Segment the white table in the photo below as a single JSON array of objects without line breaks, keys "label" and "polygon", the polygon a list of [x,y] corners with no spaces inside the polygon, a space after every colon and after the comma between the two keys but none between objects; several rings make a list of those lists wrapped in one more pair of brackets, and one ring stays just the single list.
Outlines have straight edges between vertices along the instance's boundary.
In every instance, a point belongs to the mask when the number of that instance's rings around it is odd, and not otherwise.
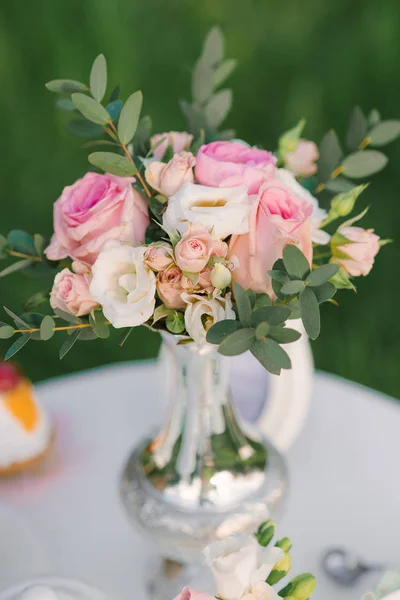
[{"label": "white table", "polygon": [[[119,497],[118,475],[132,445],[160,421],[160,396],[163,384],[158,365],[151,363],[136,363],[108,367],[40,384],[37,389],[40,399],[53,417],[57,428],[57,454],[43,473],[0,482],[0,587],[26,577],[49,573],[78,578],[103,588],[113,598],[124,600],[143,600],[144,594],[141,584],[152,550],[129,525]],[[366,558],[400,564],[400,405],[377,393],[332,376],[316,374],[312,407],[303,433],[287,454],[291,490],[279,535],[289,535],[293,541],[293,572],[312,571],[319,579],[315,600],[358,600],[370,583],[365,579],[359,589],[346,590],[334,588],[320,571],[319,562],[322,549],[333,544],[344,545],[359,551]]]}]

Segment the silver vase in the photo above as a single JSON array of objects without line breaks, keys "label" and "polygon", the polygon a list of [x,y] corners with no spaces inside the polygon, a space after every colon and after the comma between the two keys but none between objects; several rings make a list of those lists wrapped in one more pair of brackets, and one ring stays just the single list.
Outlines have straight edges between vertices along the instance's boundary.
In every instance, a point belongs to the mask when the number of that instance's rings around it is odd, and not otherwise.
[{"label": "silver vase", "polygon": [[[157,437],[143,441],[131,454],[124,469],[122,479],[122,496],[126,509],[136,527],[155,543],[161,556],[168,560],[180,563],[200,563],[203,547],[212,541],[237,533],[251,533],[266,516],[266,506],[275,518],[282,506],[287,480],[285,464],[278,450],[254,429],[239,421],[230,398],[229,387],[229,372],[230,360],[218,354],[215,346],[190,343],[177,343],[176,336],[165,334],[164,339],[171,371],[171,396],[170,413],[166,424]],[[250,381],[247,395],[253,394]]]}]

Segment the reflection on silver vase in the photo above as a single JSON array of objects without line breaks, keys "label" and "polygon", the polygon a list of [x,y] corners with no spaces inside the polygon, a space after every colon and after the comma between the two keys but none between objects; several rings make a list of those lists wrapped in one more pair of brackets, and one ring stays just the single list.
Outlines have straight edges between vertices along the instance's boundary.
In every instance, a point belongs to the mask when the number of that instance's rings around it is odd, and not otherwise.
[{"label": "reflection on silver vase", "polygon": [[[202,548],[213,540],[223,538],[234,533],[252,532],[266,516],[266,504],[274,516],[281,507],[286,487],[286,471],[282,457],[274,447],[254,430],[250,430],[237,419],[229,394],[229,360],[218,354],[214,345],[199,346],[193,343],[177,343],[176,336],[164,335],[164,342],[168,349],[172,374],[170,415],[161,433],[152,441],[147,440],[134,450],[125,467],[122,479],[122,496],[129,515],[142,533],[153,540],[162,556],[168,559],[188,563],[200,562]],[[249,385],[248,393],[250,398],[252,391]]]}]

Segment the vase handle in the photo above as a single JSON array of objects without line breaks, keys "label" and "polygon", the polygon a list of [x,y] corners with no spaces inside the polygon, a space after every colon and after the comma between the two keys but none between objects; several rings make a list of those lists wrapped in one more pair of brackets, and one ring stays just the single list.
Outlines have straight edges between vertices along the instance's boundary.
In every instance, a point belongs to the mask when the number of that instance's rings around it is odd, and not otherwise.
[{"label": "vase handle", "polygon": [[280,376],[271,376],[267,402],[258,420],[258,425],[266,437],[271,440],[278,449],[282,451],[288,450],[297,438],[303,428],[310,404],[311,398],[312,377],[314,364],[311,349],[308,338],[300,321],[292,321],[290,326],[300,331],[302,335],[298,341],[284,346],[292,361],[292,369],[282,371]]}]

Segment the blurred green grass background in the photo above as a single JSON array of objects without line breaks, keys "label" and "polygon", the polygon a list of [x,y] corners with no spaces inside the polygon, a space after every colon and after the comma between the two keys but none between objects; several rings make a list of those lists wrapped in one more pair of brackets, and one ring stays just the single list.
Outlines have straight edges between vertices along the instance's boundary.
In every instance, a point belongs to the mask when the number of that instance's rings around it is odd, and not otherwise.
[{"label": "blurred green grass background", "polygon": [[[190,69],[199,54],[203,38],[212,25],[219,24],[226,36],[227,56],[239,59],[239,67],[229,82],[234,92],[234,108],[224,125],[236,129],[239,137],[274,150],[279,134],[305,116],[308,122],[305,135],[317,141],[333,126],[343,140],[350,111],[356,103],[366,111],[376,106],[386,118],[400,117],[399,93],[400,7],[398,0],[352,0],[282,0],[278,3],[271,0],[86,0],[2,0],[0,7],[0,45],[1,233],[15,227],[50,235],[52,227],[52,205],[64,186],[73,182],[88,169],[87,152],[64,131],[62,115],[55,108],[55,96],[45,91],[44,82],[61,77],[87,80],[92,60],[102,51],[108,60],[110,87],[121,82],[122,99],[138,88],[143,89],[145,114],[152,115],[155,131],[184,128],[177,100],[190,95]],[[323,334],[313,346],[317,366],[400,398],[400,355],[397,298],[399,291],[397,243],[384,248],[371,275],[365,280],[358,280],[358,294],[343,291],[338,298],[342,307],[323,306]],[[150,357],[158,351],[158,336],[138,329],[121,350],[117,335],[108,341],[78,343],[62,362],[57,359],[61,338],[45,343],[32,342],[17,357],[29,376],[35,380],[115,361]],[[359,208],[372,204],[364,226],[374,226],[382,237],[400,240],[400,204],[397,197],[400,180],[400,141],[384,149],[392,159],[384,172],[374,177],[372,186],[360,199]],[[0,280],[0,303],[20,313],[22,300],[46,286],[41,281],[16,274]],[[0,342],[2,356],[10,342]]]}]

